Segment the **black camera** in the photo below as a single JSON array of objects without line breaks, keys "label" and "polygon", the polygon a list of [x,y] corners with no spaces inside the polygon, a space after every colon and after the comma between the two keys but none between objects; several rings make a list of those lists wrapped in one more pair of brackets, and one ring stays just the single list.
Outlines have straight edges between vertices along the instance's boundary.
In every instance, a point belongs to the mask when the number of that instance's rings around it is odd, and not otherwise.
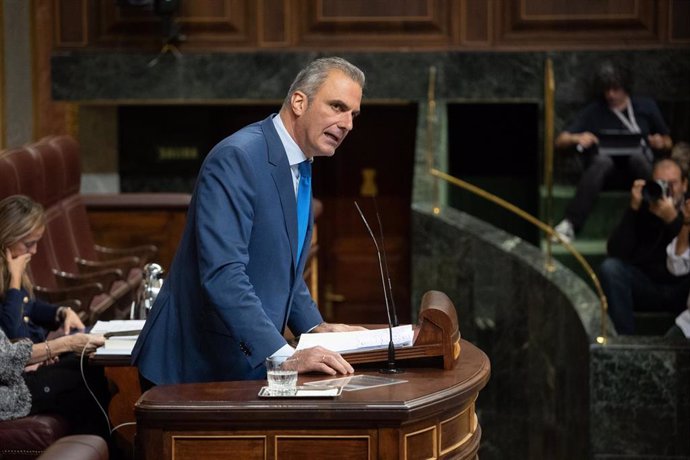
[{"label": "black camera", "polygon": [[644,201],[651,202],[655,202],[663,198],[670,196],[670,190],[667,181],[661,180],[651,180],[646,182],[642,189],[642,196]]}]

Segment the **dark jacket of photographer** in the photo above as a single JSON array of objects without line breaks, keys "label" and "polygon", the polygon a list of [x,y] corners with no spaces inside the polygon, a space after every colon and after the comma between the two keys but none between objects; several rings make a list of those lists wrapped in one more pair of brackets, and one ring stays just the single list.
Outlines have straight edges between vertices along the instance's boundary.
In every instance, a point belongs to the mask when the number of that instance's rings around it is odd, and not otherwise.
[{"label": "dark jacket of photographer", "polygon": [[618,258],[638,268],[651,279],[658,282],[676,282],[679,278],[667,272],[666,263],[666,247],[680,231],[683,221],[683,214],[679,212],[675,220],[668,224],[649,211],[648,203],[642,202],[638,211],[628,207],[618,225],[609,238],[607,248],[609,256]]}]

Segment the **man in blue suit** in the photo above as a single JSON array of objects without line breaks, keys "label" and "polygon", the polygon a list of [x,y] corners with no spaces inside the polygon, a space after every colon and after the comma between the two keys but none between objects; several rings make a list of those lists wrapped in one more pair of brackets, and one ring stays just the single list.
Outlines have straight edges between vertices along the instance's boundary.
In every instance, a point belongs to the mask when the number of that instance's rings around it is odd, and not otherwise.
[{"label": "man in blue suit", "polygon": [[365,77],[359,69],[343,59],[334,57],[315,60],[299,73],[290,88],[279,113],[242,129],[222,141],[212,149],[201,167],[188,213],[185,230],[170,270],[133,351],[132,361],[138,368],[144,385],[265,378],[265,357],[278,354],[299,355],[299,372],[352,373],[353,369],[339,354],[320,347],[295,352],[282,336],[287,325],[294,334],[351,330],[353,326],[324,323],[302,277],[311,239],[313,221],[309,188],[302,226],[298,231],[298,192],[300,181],[308,178],[314,156],[331,156],[352,128],[354,119],[359,113]]}]

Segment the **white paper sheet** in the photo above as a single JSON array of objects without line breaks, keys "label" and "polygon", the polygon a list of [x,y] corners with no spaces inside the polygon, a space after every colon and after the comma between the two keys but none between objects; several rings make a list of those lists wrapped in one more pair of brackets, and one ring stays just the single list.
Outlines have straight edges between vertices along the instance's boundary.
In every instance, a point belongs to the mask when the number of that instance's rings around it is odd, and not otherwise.
[{"label": "white paper sheet", "polygon": [[97,334],[103,334],[111,332],[136,331],[141,331],[144,326],[145,320],[122,320],[100,321],[100,320],[91,328],[90,333]]}]

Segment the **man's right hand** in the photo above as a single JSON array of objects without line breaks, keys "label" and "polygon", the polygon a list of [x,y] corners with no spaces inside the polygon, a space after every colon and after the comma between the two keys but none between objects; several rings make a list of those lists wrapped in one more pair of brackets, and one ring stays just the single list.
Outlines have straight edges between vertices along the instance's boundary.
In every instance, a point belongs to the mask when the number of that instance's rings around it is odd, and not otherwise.
[{"label": "man's right hand", "polygon": [[675,220],[678,216],[678,212],[674,204],[672,197],[665,197],[650,203],[649,208],[650,212],[658,217],[667,224],[669,224]]},{"label": "man's right hand", "polygon": [[630,206],[634,211],[638,211],[643,200],[642,194],[642,190],[646,182],[646,181],[642,179],[638,179],[634,181],[631,190]]}]

